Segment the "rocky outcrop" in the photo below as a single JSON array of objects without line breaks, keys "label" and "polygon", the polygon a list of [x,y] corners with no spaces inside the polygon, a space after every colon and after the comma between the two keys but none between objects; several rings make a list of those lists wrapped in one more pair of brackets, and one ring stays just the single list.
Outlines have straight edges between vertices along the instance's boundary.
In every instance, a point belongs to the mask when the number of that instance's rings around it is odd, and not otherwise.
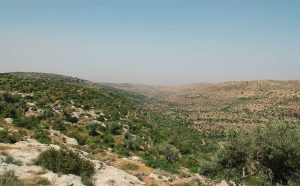
[{"label": "rocky outcrop", "polygon": [[11,118],[5,118],[4,121],[6,124],[12,124],[13,123],[13,119]]},{"label": "rocky outcrop", "polygon": [[[0,155],[0,174],[2,174],[9,171],[13,171],[18,178],[19,179],[29,179],[38,177],[48,179],[52,185],[57,186],[82,186],[81,179],[79,176],[74,175],[70,174],[66,175],[60,175],[48,170],[46,170],[39,166],[34,165],[34,161],[42,151],[52,148],[58,149],[60,147],[56,145],[48,145],[42,144],[32,139],[28,139],[25,141],[21,141],[14,144],[6,144],[0,143],[1,152],[3,152],[17,161],[21,162],[19,166],[12,163],[6,163],[4,155]],[[119,186],[144,186],[145,184],[137,178],[129,174],[122,170],[107,165],[100,161],[96,160],[91,160],[94,164],[96,169],[96,173],[94,174],[93,179],[95,186],[110,186],[114,185]],[[89,154],[85,152],[80,154],[87,159],[89,158],[85,157]]]},{"label": "rocky outcrop", "polygon": [[[105,165],[100,166],[97,171],[95,175],[94,174],[95,185],[104,186],[145,186],[145,184],[137,178],[136,177],[129,174],[124,171],[118,169],[114,167],[110,166],[103,164]],[[98,163],[97,163],[97,165],[102,165]]]}]

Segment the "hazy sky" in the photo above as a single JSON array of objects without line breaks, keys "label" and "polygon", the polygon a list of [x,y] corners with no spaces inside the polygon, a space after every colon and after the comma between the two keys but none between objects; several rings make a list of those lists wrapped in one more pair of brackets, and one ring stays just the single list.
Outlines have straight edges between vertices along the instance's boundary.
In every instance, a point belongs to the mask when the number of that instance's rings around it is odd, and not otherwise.
[{"label": "hazy sky", "polygon": [[75,76],[99,82],[119,82],[158,84],[172,84],[214,81],[263,79],[300,79],[300,0],[131,0],[12,0],[0,0],[0,72],[19,71],[31,71],[50,72]]}]

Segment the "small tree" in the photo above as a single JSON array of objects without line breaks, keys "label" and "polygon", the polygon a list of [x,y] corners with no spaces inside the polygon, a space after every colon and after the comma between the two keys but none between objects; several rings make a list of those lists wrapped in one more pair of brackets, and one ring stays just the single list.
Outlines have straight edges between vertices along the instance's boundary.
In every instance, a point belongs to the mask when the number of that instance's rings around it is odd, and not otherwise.
[{"label": "small tree", "polygon": [[96,121],[89,121],[88,123],[87,121],[86,128],[89,132],[89,135],[94,136],[98,135],[98,132],[97,131],[99,127],[99,123]]},{"label": "small tree", "polygon": [[[225,147],[219,152],[218,161],[219,166],[216,166],[219,170],[224,172],[224,169],[234,170],[238,173],[240,178],[242,177],[242,172],[244,169],[249,176],[263,171],[269,175],[270,181],[274,184],[276,183],[287,184],[289,178],[293,176],[296,171],[300,169],[300,136],[299,127],[293,124],[278,122],[273,122],[266,125],[257,125],[253,131],[246,131],[245,129],[233,130],[229,131],[226,142],[223,147]],[[235,176],[239,176],[236,173]]]},{"label": "small tree", "polygon": [[4,101],[8,104],[12,104],[16,103],[16,99],[12,96],[14,95],[10,95],[12,94],[6,92],[6,93],[3,94]]},{"label": "small tree", "polygon": [[122,126],[119,122],[113,121],[114,122],[110,122],[108,125],[109,130],[112,134],[117,135],[121,134],[122,132]]},{"label": "small tree", "polygon": [[87,176],[89,177],[93,175],[95,171],[94,164],[90,161],[83,158],[77,153],[72,151],[72,150],[63,149],[57,150],[53,149],[49,149],[41,153],[36,160],[36,164],[40,165],[45,168],[51,170],[56,173],[60,172],[66,174],[73,174],[81,176]]},{"label": "small tree", "polygon": [[73,116],[67,115],[66,116],[66,121],[73,123],[77,123],[78,122],[78,118]]},{"label": "small tree", "polygon": [[174,146],[169,144],[170,143],[161,143],[163,144],[160,144],[155,148],[156,152],[157,152],[161,155],[163,155],[167,161],[172,163],[176,162],[179,158],[179,154],[180,154],[178,149]]},{"label": "small tree", "polygon": [[123,138],[123,142],[126,147],[131,150],[139,150],[139,148],[140,150],[141,140],[138,136],[130,134],[131,133],[127,133],[125,134],[124,134]]}]

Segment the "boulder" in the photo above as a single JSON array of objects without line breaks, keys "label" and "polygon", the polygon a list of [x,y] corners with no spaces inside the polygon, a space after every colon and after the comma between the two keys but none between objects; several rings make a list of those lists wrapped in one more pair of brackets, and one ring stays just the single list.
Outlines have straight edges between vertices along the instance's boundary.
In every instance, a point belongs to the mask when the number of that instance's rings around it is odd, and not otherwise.
[{"label": "boulder", "polygon": [[4,119],[5,123],[10,124],[12,124],[13,120],[12,118],[6,118]]},{"label": "boulder", "polygon": [[73,145],[78,145],[78,142],[75,138],[65,137],[66,141],[66,144]]},{"label": "boulder", "polygon": [[[95,185],[98,186],[109,186],[113,185],[120,186],[145,186],[145,184],[136,177],[129,174],[122,170],[120,170],[111,166],[101,164],[101,168],[98,168],[98,170],[94,176],[93,177],[95,181]],[[96,163],[96,168],[99,167]]]},{"label": "boulder", "polygon": [[141,158],[140,158],[136,156],[132,156],[130,159],[134,161],[141,162]]}]

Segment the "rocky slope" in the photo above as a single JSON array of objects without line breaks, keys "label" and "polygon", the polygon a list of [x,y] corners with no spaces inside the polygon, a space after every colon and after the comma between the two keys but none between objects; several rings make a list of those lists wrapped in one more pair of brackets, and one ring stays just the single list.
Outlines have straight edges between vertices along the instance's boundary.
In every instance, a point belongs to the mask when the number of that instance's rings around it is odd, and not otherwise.
[{"label": "rocky slope", "polygon": [[[0,178],[0,184],[11,181],[20,185],[39,185],[43,184],[58,185],[136,185],[175,185],[186,184],[195,185],[199,183],[210,184],[215,183],[199,175],[197,171],[191,172],[192,167],[196,170],[200,164],[199,159],[202,155],[201,148],[207,148],[198,143],[200,138],[195,131],[182,122],[144,108],[140,103],[135,101],[135,97],[127,98],[125,93],[87,81],[53,74],[29,73],[6,73],[0,75],[0,151],[1,155]],[[57,171],[54,167],[46,169],[43,165],[33,163],[35,158],[52,148],[57,149],[67,149],[79,153],[83,158],[92,162],[96,171],[91,175],[71,174],[61,172],[68,165],[60,165],[61,171]],[[57,163],[45,160],[46,164],[54,165]],[[170,138],[175,134],[179,138]]]},{"label": "rocky slope", "polygon": [[[20,180],[27,181],[37,179],[45,179],[49,181],[51,185],[55,185],[59,186],[68,185],[79,186],[83,185],[81,182],[81,178],[78,176],[70,174],[66,175],[60,175],[51,171],[42,168],[42,167],[34,165],[34,161],[38,156],[42,152],[50,148],[60,149],[59,145],[48,145],[42,144],[33,139],[26,139],[26,141],[21,141],[14,144],[6,144],[0,143],[0,147],[2,154],[0,157],[0,174],[7,172],[13,171],[16,177]],[[141,186],[145,184],[137,178],[129,174],[124,171],[117,169],[104,163],[100,161],[92,160],[96,168],[96,172],[92,178],[95,185],[111,186],[112,184],[117,185],[134,185]],[[15,162],[19,162],[17,165],[12,162],[10,163],[6,161],[7,157],[13,158]],[[88,153],[84,152],[80,153],[87,158]]]},{"label": "rocky slope", "polygon": [[[198,84],[170,87],[159,87],[151,92],[151,99],[146,99],[138,94],[111,88],[80,79],[52,74],[28,73],[6,73],[0,75],[0,185],[12,182],[16,185],[103,185],[175,185],[225,185],[233,180],[237,183],[243,184],[252,183],[268,183],[268,177],[262,161],[258,164],[253,164],[256,160],[255,149],[259,149],[263,156],[269,157],[268,153],[259,141],[255,141],[255,133],[252,138],[248,133],[254,124],[260,124],[263,128],[273,123],[270,136],[274,134],[280,136],[277,125],[286,124],[288,131],[294,126],[298,131],[299,117],[300,86],[298,81],[270,81],[230,82],[219,84]],[[244,135],[254,141],[249,152],[240,144],[239,149],[234,150],[230,146],[236,147],[227,130],[231,126],[244,126],[247,130],[246,134],[241,133],[240,137]],[[283,156],[297,161],[298,143],[296,134],[277,143],[284,143],[289,140],[293,150],[291,155],[283,149]],[[237,158],[234,154],[239,150],[254,155],[247,158],[247,165],[242,161],[235,162]],[[293,183],[298,183],[298,178],[290,168],[288,172]],[[68,156],[80,161],[83,168],[78,171],[74,168],[77,164]],[[51,153],[50,159],[42,156],[46,151]],[[126,85],[127,89],[138,89],[138,85],[131,87]],[[281,152],[276,144],[272,148]],[[147,87],[142,90],[146,92],[152,87]],[[238,139],[240,143],[249,142]],[[276,137],[271,142],[278,142]],[[51,148],[60,150],[52,152]],[[52,155],[56,158],[51,159]]]}]

